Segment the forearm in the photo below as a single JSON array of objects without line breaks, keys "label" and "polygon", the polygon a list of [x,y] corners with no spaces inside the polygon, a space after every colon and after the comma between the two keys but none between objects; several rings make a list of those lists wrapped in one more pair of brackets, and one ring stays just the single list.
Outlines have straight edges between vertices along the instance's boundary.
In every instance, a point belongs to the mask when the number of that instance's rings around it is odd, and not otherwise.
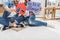
[{"label": "forearm", "polygon": [[5,11],[12,12],[11,9],[7,7],[3,7]]}]

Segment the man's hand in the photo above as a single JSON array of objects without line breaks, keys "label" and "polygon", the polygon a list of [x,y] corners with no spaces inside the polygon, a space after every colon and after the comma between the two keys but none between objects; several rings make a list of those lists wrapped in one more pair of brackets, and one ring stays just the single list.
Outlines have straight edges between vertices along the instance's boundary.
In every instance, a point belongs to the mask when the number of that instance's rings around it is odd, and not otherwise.
[{"label": "man's hand", "polygon": [[13,17],[18,13],[15,12],[11,12],[9,16],[7,17]]},{"label": "man's hand", "polygon": [[11,12],[16,12],[16,9],[11,8]]}]

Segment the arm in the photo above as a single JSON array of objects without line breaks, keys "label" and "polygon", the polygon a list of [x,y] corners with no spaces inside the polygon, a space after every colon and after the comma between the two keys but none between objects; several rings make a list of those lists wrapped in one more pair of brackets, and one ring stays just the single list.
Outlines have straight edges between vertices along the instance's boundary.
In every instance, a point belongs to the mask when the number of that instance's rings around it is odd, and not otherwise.
[{"label": "arm", "polygon": [[4,7],[3,5],[4,10],[8,11],[9,12],[15,11],[16,10],[12,8],[12,9],[8,7],[9,3],[10,2],[4,2]]},{"label": "arm", "polygon": [[11,9],[6,6],[2,8],[5,8],[3,9],[9,12],[12,12]]}]

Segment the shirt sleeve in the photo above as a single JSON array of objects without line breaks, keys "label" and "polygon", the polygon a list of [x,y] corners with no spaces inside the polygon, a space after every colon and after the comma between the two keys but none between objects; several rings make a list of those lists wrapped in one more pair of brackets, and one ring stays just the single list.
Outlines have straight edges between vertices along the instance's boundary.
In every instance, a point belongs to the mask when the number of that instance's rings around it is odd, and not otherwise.
[{"label": "shirt sleeve", "polygon": [[3,6],[6,7],[7,6],[8,7],[9,2],[4,2]]}]

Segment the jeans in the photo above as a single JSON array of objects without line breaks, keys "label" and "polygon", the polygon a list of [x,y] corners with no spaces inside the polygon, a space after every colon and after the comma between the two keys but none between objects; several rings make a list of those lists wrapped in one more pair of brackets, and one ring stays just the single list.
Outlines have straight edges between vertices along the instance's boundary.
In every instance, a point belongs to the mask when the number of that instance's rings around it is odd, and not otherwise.
[{"label": "jeans", "polygon": [[14,17],[7,17],[11,14],[9,12],[5,11],[4,10],[3,19],[4,17],[7,21],[12,22],[14,22],[16,18],[16,16]]},{"label": "jeans", "polygon": [[25,20],[25,17],[21,16],[23,15],[19,16],[18,15],[18,14],[14,16],[16,17],[7,17],[11,14],[9,12],[5,11],[4,12],[3,17],[7,22],[8,20],[8,25],[10,21],[11,22],[15,22],[15,20],[19,23]]},{"label": "jeans", "polygon": [[25,17],[21,15],[21,16],[16,17],[16,21],[19,23],[23,22],[25,19]]},{"label": "jeans", "polygon": [[33,13],[29,18],[29,25],[36,26],[47,26],[47,23],[45,22],[40,21],[36,20],[35,19],[35,15]]},{"label": "jeans", "polygon": [[[13,23],[14,21],[15,23],[15,20],[17,16],[17,15],[14,17],[7,17],[11,14],[9,12],[5,11],[4,12],[2,18],[4,21],[4,23],[3,22],[3,21],[0,23],[4,24],[6,24],[6,26],[9,26],[9,22]],[[1,20],[0,19],[0,21],[1,21]]]},{"label": "jeans", "polygon": [[0,24],[1,24],[7,27],[9,26],[9,21],[8,21],[2,17],[0,17]]}]

